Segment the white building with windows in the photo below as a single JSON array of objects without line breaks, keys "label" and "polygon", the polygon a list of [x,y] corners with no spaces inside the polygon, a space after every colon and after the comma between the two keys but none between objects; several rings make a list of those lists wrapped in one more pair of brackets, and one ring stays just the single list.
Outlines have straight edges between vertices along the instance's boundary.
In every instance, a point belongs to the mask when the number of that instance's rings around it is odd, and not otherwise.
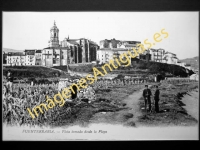
[{"label": "white building with windows", "polygon": [[6,64],[10,66],[20,66],[25,65],[26,57],[24,53],[22,52],[8,52],[6,60],[7,60]]},{"label": "white building with windows", "polygon": [[35,65],[35,59],[36,61],[35,55],[35,51],[37,50],[27,50],[23,51],[25,52],[25,57],[26,55],[25,60],[25,65]]},{"label": "white building with windows", "polygon": [[159,48],[161,49],[149,49],[149,53],[151,54],[151,61],[159,62],[163,62],[163,58],[165,51],[166,50]]},{"label": "white building with windows", "polygon": [[36,50],[35,55],[35,65],[42,65],[42,50]]},{"label": "white building with windows", "polygon": [[[97,50],[97,59],[99,62],[99,64],[108,63],[110,59],[118,58],[120,54],[127,52],[128,52],[129,49],[132,53],[134,56],[134,52],[132,50],[134,47],[137,51],[139,47],[139,45],[137,45],[142,43],[138,41],[125,41],[117,40],[113,38],[114,39],[109,40],[105,39],[105,40],[100,41],[100,48],[101,49]],[[139,58],[139,55],[136,57]]]},{"label": "white building with windows", "polygon": [[[99,61],[99,65],[100,64],[108,63],[110,60],[114,60],[115,58],[119,58],[119,55],[127,52],[128,50],[129,49],[119,48],[112,48],[114,49],[107,48],[103,48],[98,50],[97,51],[97,60]],[[129,57],[131,60],[130,56]]]},{"label": "white building with windows", "polygon": [[164,53],[163,59],[163,63],[172,64],[177,64],[178,66],[178,59],[176,55],[176,54],[169,52],[165,52],[167,53]]}]

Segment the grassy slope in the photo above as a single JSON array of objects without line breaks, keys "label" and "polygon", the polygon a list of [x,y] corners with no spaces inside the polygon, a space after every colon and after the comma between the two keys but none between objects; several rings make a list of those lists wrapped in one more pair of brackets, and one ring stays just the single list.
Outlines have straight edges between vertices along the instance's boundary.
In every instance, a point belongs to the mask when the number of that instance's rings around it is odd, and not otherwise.
[{"label": "grassy slope", "polygon": [[48,68],[40,66],[13,66],[15,67],[11,66],[7,66],[3,68],[3,75],[5,76],[8,70],[10,70],[13,75],[13,77],[15,77],[19,79],[30,78],[49,78],[64,77],[64,74],[60,73],[60,71],[51,69],[52,68]]},{"label": "grassy slope", "polygon": [[[186,77],[189,75],[193,74],[193,72],[188,70],[186,71],[186,69],[180,66],[175,65],[171,64],[167,64],[156,62],[147,62],[140,60],[136,60],[136,61],[132,63],[132,67],[119,67],[118,69],[114,69],[113,67],[113,72],[110,73],[114,73],[137,74],[148,74],[146,75],[152,74],[159,73],[163,74],[168,73],[174,74],[176,76]],[[69,68],[73,71],[86,72],[92,72],[92,66],[90,65],[87,65],[83,66],[73,67]],[[58,67],[53,67],[59,69],[66,71],[66,66],[56,66]],[[101,69],[102,64],[101,66],[96,66],[101,72],[105,72]],[[109,70],[106,66],[106,69],[109,73]],[[188,74],[187,72],[188,71]]]},{"label": "grassy slope", "polygon": [[[138,62],[133,62],[131,67],[122,67],[117,70],[113,68],[113,72],[109,73],[114,73],[118,74],[127,75],[146,76],[148,76],[152,74],[159,73],[165,75],[165,73],[170,73],[175,75],[176,76],[186,77],[194,73],[191,71],[187,72],[185,68],[175,65],[166,64],[155,62],[147,62],[139,60],[136,61]],[[10,69],[14,76],[18,78],[18,79],[31,78],[35,79],[36,78],[53,78],[60,77],[64,78],[69,77],[65,74],[60,72],[60,71],[40,66],[5,66],[3,70],[3,75],[5,76],[8,69]],[[84,66],[82,65],[77,67],[75,66],[71,66],[70,69],[74,71],[87,72],[93,73],[92,70],[92,65],[86,65]],[[67,66],[56,66],[52,68],[54,68],[65,71],[67,71]],[[101,66],[96,66],[101,72],[105,72],[101,69]],[[106,69],[109,72],[109,70],[107,66]]]}]

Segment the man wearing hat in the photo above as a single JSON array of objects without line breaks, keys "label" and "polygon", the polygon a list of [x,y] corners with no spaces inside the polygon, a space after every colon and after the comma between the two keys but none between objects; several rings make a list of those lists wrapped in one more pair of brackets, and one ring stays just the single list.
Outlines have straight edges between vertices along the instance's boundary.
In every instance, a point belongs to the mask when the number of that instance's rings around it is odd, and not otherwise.
[{"label": "man wearing hat", "polygon": [[149,106],[149,110],[148,111],[151,111],[151,95],[152,95],[151,91],[148,87],[148,85],[145,85],[145,89],[143,91],[143,95],[145,102],[145,110],[147,111],[147,102]]}]

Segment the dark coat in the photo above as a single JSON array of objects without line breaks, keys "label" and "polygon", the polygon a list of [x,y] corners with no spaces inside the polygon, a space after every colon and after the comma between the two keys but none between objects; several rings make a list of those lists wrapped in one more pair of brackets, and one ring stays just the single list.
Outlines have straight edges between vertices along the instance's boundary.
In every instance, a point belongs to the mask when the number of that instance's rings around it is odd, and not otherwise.
[{"label": "dark coat", "polygon": [[160,93],[159,89],[156,89],[154,97],[155,100],[159,100],[159,97]]},{"label": "dark coat", "polygon": [[150,89],[144,89],[143,92],[143,97],[148,97],[149,99],[152,94]]},{"label": "dark coat", "polygon": [[72,95],[72,99],[75,99],[77,96],[77,88],[78,87],[74,86],[72,87],[75,93],[72,92],[71,95]]}]

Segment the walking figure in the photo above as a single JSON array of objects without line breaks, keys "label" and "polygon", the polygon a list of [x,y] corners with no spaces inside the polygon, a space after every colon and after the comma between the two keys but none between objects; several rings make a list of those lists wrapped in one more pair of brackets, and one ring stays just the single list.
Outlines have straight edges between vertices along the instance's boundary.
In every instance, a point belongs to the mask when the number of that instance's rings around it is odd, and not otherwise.
[{"label": "walking figure", "polygon": [[149,108],[148,111],[151,112],[151,95],[152,95],[151,91],[148,87],[148,85],[145,85],[146,89],[143,90],[143,95],[145,102],[145,111],[147,112],[147,102],[149,107],[148,108]]}]

